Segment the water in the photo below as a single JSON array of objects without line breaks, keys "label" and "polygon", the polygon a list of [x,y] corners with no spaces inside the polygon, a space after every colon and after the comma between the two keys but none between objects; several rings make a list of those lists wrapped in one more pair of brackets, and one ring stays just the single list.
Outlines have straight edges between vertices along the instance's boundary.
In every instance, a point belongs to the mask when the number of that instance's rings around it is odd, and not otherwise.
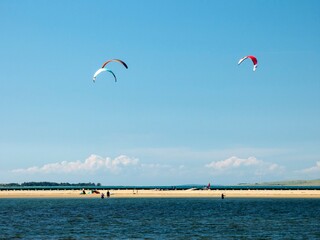
[{"label": "water", "polygon": [[120,198],[102,199],[0,199],[0,239],[261,239],[320,239],[320,199],[237,199],[183,198],[155,198],[125,199]]}]

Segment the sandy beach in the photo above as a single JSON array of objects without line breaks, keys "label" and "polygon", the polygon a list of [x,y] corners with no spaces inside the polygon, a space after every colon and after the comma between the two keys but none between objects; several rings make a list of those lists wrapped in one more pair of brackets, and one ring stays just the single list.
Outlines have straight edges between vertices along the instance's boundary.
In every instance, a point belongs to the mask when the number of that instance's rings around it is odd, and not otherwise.
[{"label": "sandy beach", "polygon": [[[226,198],[320,198],[320,190],[191,190],[158,190],[110,190],[111,198],[182,198],[220,198],[223,193]],[[82,192],[78,190],[12,190],[8,191],[0,191],[0,198],[100,198],[100,194],[103,193],[106,195],[107,190],[99,190],[99,194],[90,194],[90,191],[86,191],[86,194],[79,194]]]}]

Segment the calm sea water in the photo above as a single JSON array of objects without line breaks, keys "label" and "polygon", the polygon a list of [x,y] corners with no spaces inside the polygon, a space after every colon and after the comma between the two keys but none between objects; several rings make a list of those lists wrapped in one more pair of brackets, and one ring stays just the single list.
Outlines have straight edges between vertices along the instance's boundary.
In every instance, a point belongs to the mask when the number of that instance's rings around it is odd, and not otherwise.
[{"label": "calm sea water", "polygon": [[175,199],[165,198],[118,199],[114,198],[102,199],[0,199],[0,239],[320,239],[320,199],[229,199],[179,198]]}]

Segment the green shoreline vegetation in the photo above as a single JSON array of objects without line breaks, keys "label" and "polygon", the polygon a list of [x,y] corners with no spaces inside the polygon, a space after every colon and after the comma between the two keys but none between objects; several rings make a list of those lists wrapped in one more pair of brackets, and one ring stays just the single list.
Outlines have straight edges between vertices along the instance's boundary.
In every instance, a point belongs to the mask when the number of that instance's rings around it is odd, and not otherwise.
[{"label": "green shoreline vegetation", "polygon": [[245,186],[319,186],[320,184],[320,179],[316,179],[314,180],[299,180],[281,181],[268,182],[254,183],[241,183],[238,185]]}]

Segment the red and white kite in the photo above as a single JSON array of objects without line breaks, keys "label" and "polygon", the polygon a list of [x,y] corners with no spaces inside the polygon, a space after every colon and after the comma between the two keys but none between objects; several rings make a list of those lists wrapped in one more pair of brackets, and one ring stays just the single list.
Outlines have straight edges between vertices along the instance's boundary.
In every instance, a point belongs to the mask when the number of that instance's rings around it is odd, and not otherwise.
[{"label": "red and white kite", "polygon": [[238,63],[239,66],[245,59],[250,58],[252,61],[254,65],[253,67],[253,71],[255,71],[258,65],[258,62],[256,57],[254,56],[253,56],[249,55],[251,56],[246,56],[240,59]]}]

